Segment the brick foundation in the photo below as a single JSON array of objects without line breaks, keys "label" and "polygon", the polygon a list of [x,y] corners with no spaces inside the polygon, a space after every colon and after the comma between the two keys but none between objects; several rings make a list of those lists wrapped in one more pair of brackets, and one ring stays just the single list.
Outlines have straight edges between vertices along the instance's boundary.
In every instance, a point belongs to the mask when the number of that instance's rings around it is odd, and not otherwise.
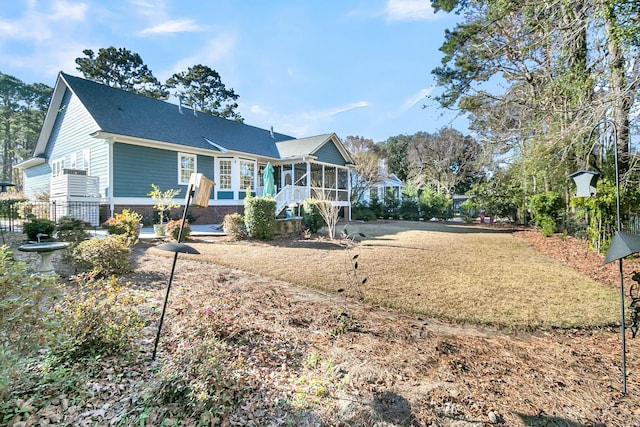
[{"label": "brick foundation", "polygon": [[[244,210],[244,206],[210,206],[205,208],[193,206],[190,206],[187,214],[192,223],[201,224],[220,224],[224,221],[224,216],[231,213],[238,213],[243,214]],[[143,224],[151,225],[157,221],[157,212],[152,206],[146,205],[114,205],[115,212],[120,212],[124,209],[128,209],[143,215]],[[170,210],[170,219],[180,219],[183,214],[183,206]],[[100,211],[100,219],[102,223],[108,218],[109,212],[109,206],[103,205]]]}]

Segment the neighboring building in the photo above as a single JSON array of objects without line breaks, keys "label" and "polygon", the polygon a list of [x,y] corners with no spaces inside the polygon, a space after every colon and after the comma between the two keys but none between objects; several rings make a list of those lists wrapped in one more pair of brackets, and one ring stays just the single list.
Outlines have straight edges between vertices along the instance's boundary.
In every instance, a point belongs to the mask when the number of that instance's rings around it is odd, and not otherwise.
[{"label": "neighboring building", "polygon": [[[197,172],[214,181],[208,208],[198,208],[193,212],[201,223],[220,223],[228,212],[242,212],[247,189],[254,195],[262,195],[262,171],[269,161],[275,168],[278,211],[314,195],[314,190],[322,190],[337,205],[345,208],[344,216],[349,217],[350,169],[353,160],[334,133],[296,139],[290,136],[195,111],[190,109],[60,73],[58,77],[33,157],[18,165],[23,171],[24,193],[31,198],[46,192],[54,200],[88,203],[100,207],[100,221],[124,208],[131,208],[145,215],[151,215],[153,202],[147,195],[153,182],[163,190],[171,188],[182,189],[181,196],[185,195],[190,175]],[[95,224],[98,219],[86,218]]]},{"label": "neighboring building", "polygon": [[360,198],[359,202],[366,205],[370,203],[373,198],[383,203],[385,199],[385,195],[392,196],[396,201],[401,201],[404,189],[406,187],[403,181],[398,178],[395,174],[388,172],[388,169],[386,159],[379,159],[378,164],[378,180],[365,191]]},{"label": "neighboring building", "polygon": [[452,204],[453,212],[454,216],[458,216],[461,215],[461,205],[468,200],[472,198],[471,196],[458,194],[453,194],[452,197]]}]

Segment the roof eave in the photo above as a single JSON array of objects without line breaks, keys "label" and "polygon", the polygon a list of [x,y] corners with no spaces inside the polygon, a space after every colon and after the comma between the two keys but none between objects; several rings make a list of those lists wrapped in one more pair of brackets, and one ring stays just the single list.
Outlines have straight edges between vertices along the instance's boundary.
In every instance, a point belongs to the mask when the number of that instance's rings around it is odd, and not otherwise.
[{"label": "roof eave", "polygon": [[41,157],[33,157],[28,159],[27,159],[15,165],[14,167],[22,170],[39,165],[45,163],[45,158]]}]

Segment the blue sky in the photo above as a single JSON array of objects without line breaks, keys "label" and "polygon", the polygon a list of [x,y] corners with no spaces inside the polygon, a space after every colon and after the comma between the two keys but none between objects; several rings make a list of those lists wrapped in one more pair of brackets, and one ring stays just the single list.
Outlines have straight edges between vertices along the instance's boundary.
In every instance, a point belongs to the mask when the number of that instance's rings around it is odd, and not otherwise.
[{"label": "blue sky", "polygon": [[161,81],[196,64],[204,64],[218,71],[224,83],[239,95],[239,111],[246,123],[298,137],[334,132],[342,139],[352,134],[382,142],[392,136],[422,131],[433,132],[446,125],[466,132],[466,121],[451,112],[442,110],[425,96],[437,93],[431,71],[442,60],[440,50],[446,28],[454,28],[457,17],[440,12],[435,16],[428,0],[359,0],[347,1],[243,0],[10,0],[3,3],[0,13],[0,72],[12,75],[27,83],[41,82],[53,86],[58,71],[80,76],[74,61],[87,47],[96,51],[103,46],[124,47],[140,55],[145,63]]}]

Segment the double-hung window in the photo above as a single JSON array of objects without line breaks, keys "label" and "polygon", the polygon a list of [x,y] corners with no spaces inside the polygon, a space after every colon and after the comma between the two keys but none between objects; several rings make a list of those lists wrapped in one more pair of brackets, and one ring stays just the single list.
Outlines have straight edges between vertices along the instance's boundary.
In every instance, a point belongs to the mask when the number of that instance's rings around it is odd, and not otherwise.
[{"label": "double-hung window", "polygon": [[246,160],[240,160],[240,187],[242,191],[248,188],[252,191],[255,190],[255,162]]},{"label": "double-hung window", "polygon": [[64,158],[60,159],[58,159],[53,161],[50,163],[52,175],[54,177],[61,175],[62,175],[64,166]]},{"label": "double-hung window", "polygon": [[219,175],[218,190],[228,191],[232,189],[232,159],[219,159]]},{"label": "double-hung window", "polygon": [[191,175],[191,174],[196,172],[197,168],[197,156],[193,154],[178,153],[178,183],[181,185],[188,185]]}]

